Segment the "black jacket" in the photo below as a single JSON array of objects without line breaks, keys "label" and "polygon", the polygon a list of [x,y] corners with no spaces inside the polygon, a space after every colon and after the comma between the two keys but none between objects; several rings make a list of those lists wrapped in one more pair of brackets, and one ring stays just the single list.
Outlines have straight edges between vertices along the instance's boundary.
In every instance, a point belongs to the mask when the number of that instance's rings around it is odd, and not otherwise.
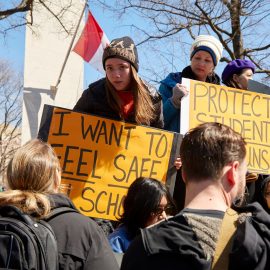
[{"label": "black jacket", "polygon": [[[139,270],[153,269],[157,270],[161,269],[202,270],[210,270],[218,234],[221,223],[224,213],[220,211],[210,210],[198,210],[184,209],[182,212],[167,221],[162,222],[153,227],[142,230],[142,234],[133,241],[124,256],[121,269],[126,270],[141,269]],[[270,217],[257,202],[239,210],[237,212],[251,212],[252,216],[245,216],[238,226],[234,239],[229,261],[229,270],[238,270],[242,269],[249,270],[262,270],[270,269]]]},{"label": "black jacket", "polygon": [[[89,85],[88,89],[84,91],[81,97],[77,102],[73,109],[73,110],[78,111],[84,113],[88,113],[107,118],[118,120],[123,120],[118,113],[112,109],[108,102],[107,97],[105,85],[105,77]],[[164,124],[163,122],[162,103],[160,95],[154,87],[148,85],[148,89],[154,105],[155,109],[155,114],[156,118],[152,122],[150,126],[158,128],[163,128]],[[132,116],[126,121],[135,123],[134,115],[130,115]]]},{"label": "black jacket", "polygon": [[[64,269],[66,270],[70,269],[74,270],[79,269],[104,270],[102,269],[114,270],[119,269],[118,265],[107,240],[102,230],[98,227],[96,223],[88,217],[82,215],[82,214],[74,212],[67,213],[64,213],[57,216],[48,221],[52,228],[56,236],[58,247],[60,269]],[[49,196],[54,208],[65,207],[75,208],[69,198],[61,194],[54,194]]]}]

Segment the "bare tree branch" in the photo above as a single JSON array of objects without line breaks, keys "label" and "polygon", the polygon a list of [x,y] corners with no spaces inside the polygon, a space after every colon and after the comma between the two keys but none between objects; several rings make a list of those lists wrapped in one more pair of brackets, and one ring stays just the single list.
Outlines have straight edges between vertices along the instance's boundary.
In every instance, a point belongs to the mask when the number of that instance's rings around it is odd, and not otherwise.
[{"label": "bare tree branch", "polygon": [[14,152],[20,145],[21,126],[22,102],[22,92],[23,86],[22,82],[21,77],[16,74],[11,67],[10,64],[0,59],[0,109],[1,113],[0,122],[0,181],[9,160],[12,156]]},{"label": "bare tree branch", "polygon": [[140,28],[135,22],[132,27],[139,32],[143,39],[137,44],[139,45],[172,37],[183,42],[184,36],[193,39],[199,34],[207,33],[215,35],[220,41],[224,48],[224,53],[221,61],[228,62],[237,58],[247,58],[252,59],[257,68],[256,72],[264,74],[270,78],[270,47],[267,30],[270,22],[270,1],[234,0],[170,0],[166,1],[154,0],[121,0],[115,1],[97,0],[96,2],[121,17],[130,14],[134,12],[144,20],[150,26],[146,28]]},{"label": "bare tree branch", "polygon": [[31,10],[33,6],[33,1],[35,0],[23,0],[13,8],[2,10],[0,10],[0,20],[7,18],[7,17],[16,13],[25,12]]},{"label": "bare tree branch", "polygon": [[4,20],[4,24],[2,24],[0,29],[0,33],[4,35],[9,31],[22,26],[28,25],[33,26],[37,14],[35,11],[41,8],[45,8],[48,12],[48,17],[50,16],[55,19],[58,24],[67,34],[71,33],[73,27],[69,27],[70,25],[64,19],[66,13],[72,12],[72,7],[78,4],[78,2],[74,0],[57,1],[51,0],[23,0],[18,3],[15,1],[6,1],[7,3],[1,5],[0,16],[0,20]]}]

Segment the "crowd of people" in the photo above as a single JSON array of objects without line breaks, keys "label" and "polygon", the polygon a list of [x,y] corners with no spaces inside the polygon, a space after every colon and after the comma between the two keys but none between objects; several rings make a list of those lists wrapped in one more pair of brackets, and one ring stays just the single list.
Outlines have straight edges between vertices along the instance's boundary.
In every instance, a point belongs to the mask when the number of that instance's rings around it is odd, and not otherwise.
[{"label": "crowd of people", "polygon": [[[50,219],[49,223],[56,236],[60,269],[121,269],[125,270],[144,269],[270,269],[270,176],[258,175],[247,171],[246,151],[246,140],[238,133],[226,125],[214,122],[201,124],[185,134],[181,143],[179,155],[175,157],[176,182],[173,195],[169,193],[167,186],[158,179],[139,177],[130,185],[123,203],[123,212],[116,224],[108,220],[87,218],[78,212],[68,212]],[[103,64],[106,77],[89,85],[74,107],[75,111],[94,114],[103,117],[130,122],[175,132],[180,132],[180,116],[181,100],[190,93],[188,88],[182,84],[182,78],[186,78],[219,85],[222,81],[214,71],[222,56],[223,46],[215,37],[208,35],[199,35],[193,42],[190,52],[190,64],[180,72],[170,73],[160,84],[159,91],[138,76],[139,64],[137,49],[131,37],[115,38],[103,52]],[[52,210],[61,207],[76,208],[67,195],[59,193],[61,182],[61,169],[59,161],[52,147],[47,143],[34,138],[18,150],[10,161],[6,173],[6,191],[0,193],[0,206],[13,205],[37,219],[46,219]],[[255,72],[255,65],[248,59],[236,59],[227,64],[221,76],[223,85],[244,90],[248,90],[248,80],[252,78]],[[116,253],[124,254],[123,260],[117,263]],[[228,227],[233,230],[230,236],[224,233]],[[226,246],[221,253],[216,251],[222,246]],[[246,197],[246,188],[250,195]]]},{"label": "crowd of people", "polygon": [[[138,269],[213,269],[213,261],[217,255],[215,254],[219,239],[222,235],[222,227],[227,215],[230,217],[235,215],[237,225],[227,257],[222,253],[216,260],[216,269],[268,269],[270,265],[269,251],[270,229],[270,215],[264,211],[261,205],[256,204],[238,207],[235,202],[240,206],[244,198],[247,167],[246,156],[246,144],[242,136],[227,126],[217,123],[204,123],[193,129],[185,135],[181,144],[180,153],[182,164],[182,175],[186,185],[186,194],[185,207],[181,212],[165,222],[160,223],[153,227],[142,230],[140,235],[132,242],[123,259],[121,269],[127,270]],[[227,235],[229,229],[225,227],[224,248],[230,239]],[[237,211],[230,211],[232,206]],[[221,258],[222,263],[218,264]],[[233,226],[233,222],[229,225]]]}]

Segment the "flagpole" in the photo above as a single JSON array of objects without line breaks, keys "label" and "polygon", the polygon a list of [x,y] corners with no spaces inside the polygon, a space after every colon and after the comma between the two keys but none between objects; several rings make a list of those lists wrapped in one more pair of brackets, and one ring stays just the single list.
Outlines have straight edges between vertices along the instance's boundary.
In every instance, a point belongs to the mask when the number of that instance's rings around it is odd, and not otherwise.
[{"label": "flagpole", "polygon": [[79,20],[77,25],[73,36],[69,47],[63,63],[59,76],[57,82],[55,86],[50,86],[50,90],[53,92],[53,96],[55,97],[57,90],[59,84],[60,84],[63,72],[67,62],[69,56],[77,33],[83,16],[84,14],[85,9],[87,5],[87,0],[85,0],[84,6],[81,13]]}]

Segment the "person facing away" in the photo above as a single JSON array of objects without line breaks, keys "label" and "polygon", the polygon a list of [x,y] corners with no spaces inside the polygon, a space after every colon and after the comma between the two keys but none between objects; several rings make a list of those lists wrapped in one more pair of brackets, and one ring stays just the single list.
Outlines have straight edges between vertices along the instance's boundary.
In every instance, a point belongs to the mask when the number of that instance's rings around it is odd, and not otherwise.
[{"label": "person facing away", "polygon": [[[204,123],[189,131],[184,137],[180,149],[180,154],[182,161],[182,173],[186,186],[186,195],[185,208],[179,213],[170,219],[154,226],[141,231],[141,235],[134,239],[123,258],[121,270],[165,269],[200,270],[212,269],[212,264],[223,218],[232,212],[230,208],[235,201],[241,202],[244,196],[245,182],[245,177],[247,169],[246,154],[246,143],[239,133],[235,132],[229,127],[219,123]],[[236,222],[237,228],[233,236],[230,254],[225,260],[229,260],[228,265],[228,270],[241,269],[270,269],[270,217],[259,204],[255,203],[244,207],[235,207],[240,214]]]},{"label": "person facing away", "polygon": [[248,80],[253,78],[253,76],[255,72],[255,66],[253,62],[247,59],[235,59],[227,64],[222,73],[222,81],[225,85],[229,87],[241,89],[246,90],[248,89]]},{"label": "person facing away", "polygon": [[167,215],[171,215],[175,214],[175,207],[170,194],[165,185],[161,182],[153,178],[139,177],[131,184],[129,188],[123,204],[123,213],[120,219],[120,225],[108,238],[113,251],[117,253],[124,253],[135,236],[139,234],[141,228],[147,227],[167,218]]},{"label": "person facing away", "polygon": [[190,51],[190,58],[191,62],[189,66],[185,67],[182,72],[170,73],[165,79],[160,82],[159,93],[161,94],[163,103],[164,129],[175,132],[180,132],[180,106],[182,97],[187,95],[189,91],[182,83],[182,78],[186,78],[220,85],[220,78],[214,71],[222,55],[223,48],[221,43],[214,36],[206,35],[197,36],[192,45]]},{"label": "person facing away", "polygon": [[[15,206],[37,219],[41,219],[46,218],[52,209],[56,209],[62,207],[75,208],[71,200],[63,194],[58,193],[61,179],[61,168],[57,157],[54,151],[50,145],[37,139],[28,142],[17,150],[7,167],[6,178],[8,190],[0,193],[0,206],[11,205]],[[48,221],[54,232],[56,237],[58,247],[59,269],[94,269],[98,270],[103,269],[119,269],[113,253],[103,232],[94,221],[78,212],[67,212],[54,217]]]},{"label": "person facing away", "polygon": [[138,74],[139,64],[137,49],[133,41],[130,37],[121,37],[111,41],[110,45],[105,48],[103,55],[103,66],[106,73],[106,77],[89,85],[88,89],[84,91],[81,97],[75,105],[74,110],[82,112],[91,113],[102,117],[106,117],[118,120],[122,120],[142,125],[150,126],[159,128],[163,128],[163,119],[161,98],[156,89],[148,84],[140,78]]}]

